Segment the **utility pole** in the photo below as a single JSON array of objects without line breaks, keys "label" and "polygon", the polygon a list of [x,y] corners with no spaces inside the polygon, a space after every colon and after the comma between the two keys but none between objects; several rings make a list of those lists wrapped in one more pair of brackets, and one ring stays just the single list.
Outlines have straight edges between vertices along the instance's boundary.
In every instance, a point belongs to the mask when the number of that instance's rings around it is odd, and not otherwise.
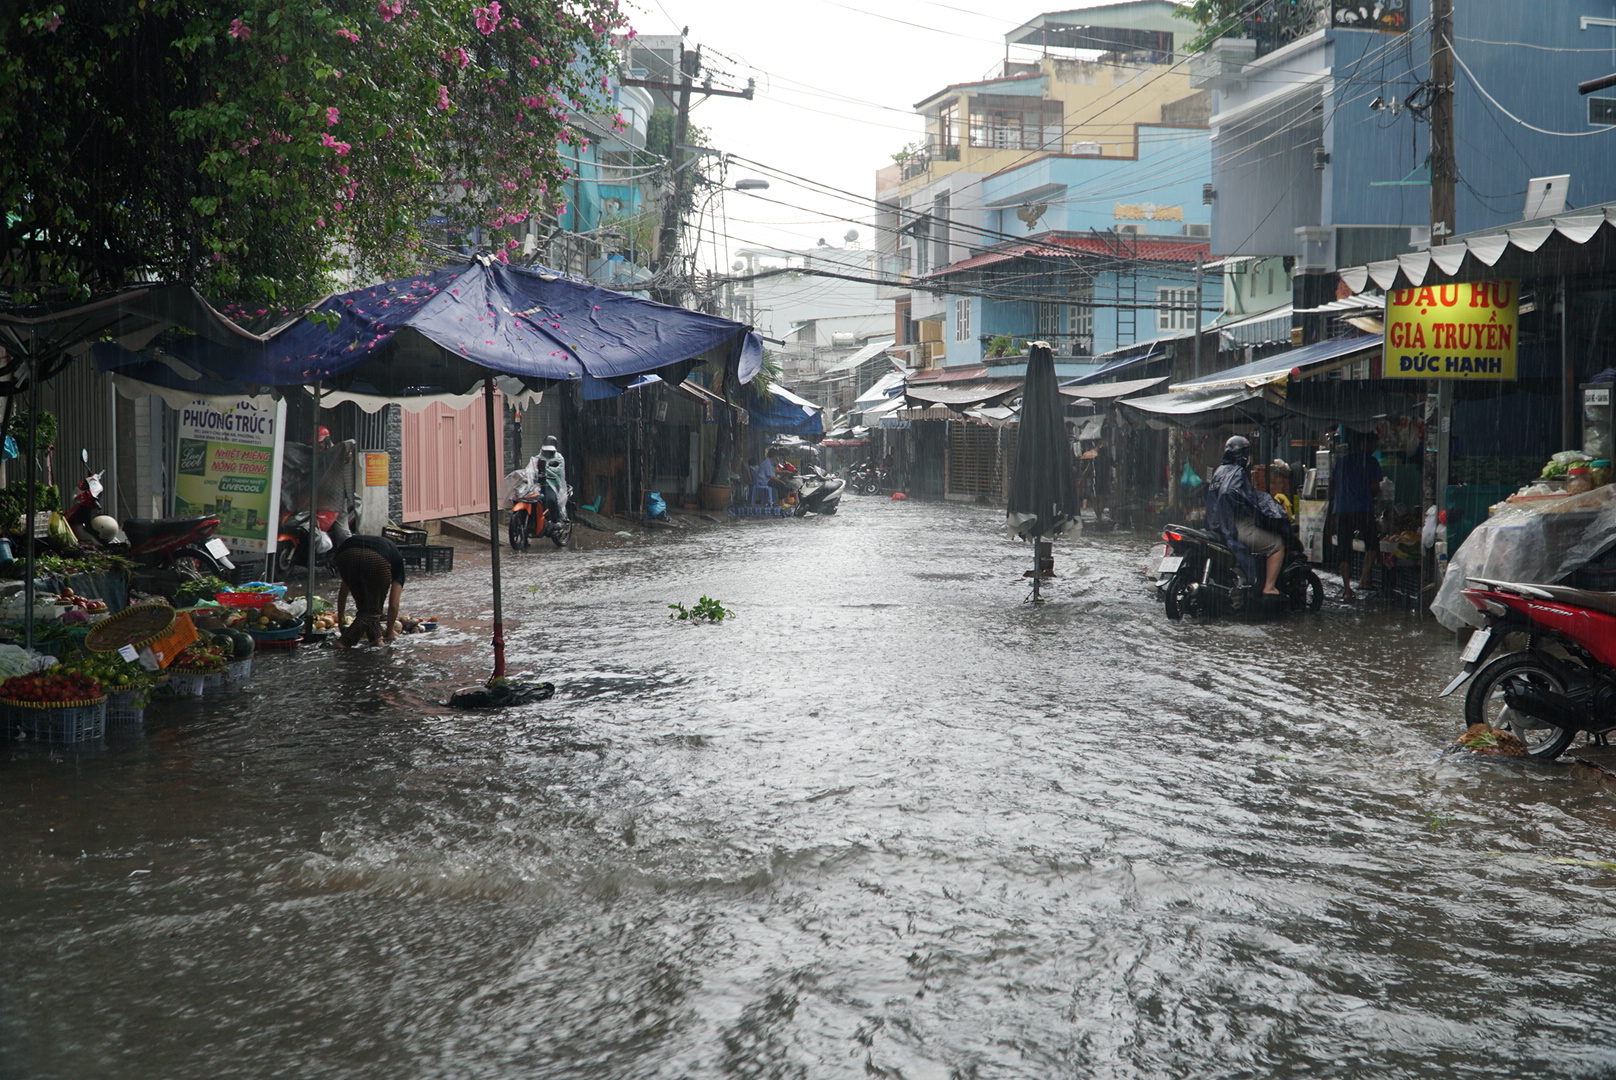
[{"label": "utility pole", "polygon": [[1432,0],[1430,144],[1431,170],[1430,218],[1432,247],[1446,244],[1455,231],[1455,191],[1457,172],[1454,144],[1455,133],[1453,103],[1454,70],[1452,46],[1453,0]]},{"label": "utility pole", "polygon": [[[670,151],[670,183],[663,209],[655,271],[659,275],[677,275],[680,270],[681,253],[680,220],[685,189],[685,161],[683,148],[688,135],[690,102],[694,76],[700,68],[700,46],[693,52],[686,51],[681,41],[679,59],[680,77],[675,128]],[[683,292],[676,280],[665,281],[656,291],[661,302],[678,306]]]},{"label": "utility pole", "polygon": [[622,85],[659,90],[677,97],[677,113],[669,160],[670,182],[662,214],[654,273],[670,278],[653,291],[659,302],[677,306],[684,298],[682,284],[676,275],[680,272],[681,250],[681,214],[688,185],[686,173],[685,145],[688,137],[691,94],[736,97],[752,101],[755,91],[755,80],[749,80],[746,89],[741,91],[694,85],[694,78],[701,70],[700,47],[688,52],[681,41],[679,59],[680,78],[677,84],[641,79],[622,79]]},{"label": "utility pole", "polygon": [[[1454,148],[1452,21],[1454,0],[1432,0],[1430,91],[1430,248],[1445,245],[1456,231],[1455,192],[1457,169]],[[1426,433],[1428,448],[1434,439],[1435,459],[1432,464],[1431,504],[1437,508],[1440,521],[1445,519],[1451,458],[1454,388],[1452,379],[1441,379],[1437,381],[1435,431]],[[1431,580],[1440,588],[1444,563],[1439,557]],[[1421,611],[1427,606],[1424,597],[1424,561],[1422,557]]]}]

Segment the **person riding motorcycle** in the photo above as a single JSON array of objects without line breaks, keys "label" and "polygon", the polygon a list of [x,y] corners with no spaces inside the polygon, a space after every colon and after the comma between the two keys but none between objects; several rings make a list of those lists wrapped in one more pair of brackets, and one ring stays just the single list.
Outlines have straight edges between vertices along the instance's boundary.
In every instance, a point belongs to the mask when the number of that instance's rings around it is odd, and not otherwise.
[{"label": "person riding motorcycle", "polygon": [[532,480],[540,483],[540,496],[546,508],[547,515],[557,521],[566,521],[565,501],[560,495],[567,490],[565,475],[565,460],[558,447],[556,436],[547,436],[539,454],[530,460],[528,470]]},{"label": "person riding motorcycle", "polygon": [[1255,488],[1249,474],[1250,440],[1236,434],[1226,441],[1221,465],[1214,473],[1208,487],[1206,521],[1208,529],[1219,534],[1240,561],[1250,579],[1257,581],[1257,559],[1266,560],[1263,595],[1282,596],[1276,584],[1284,561],[1286,543],[1290,528],[1289,517],[1272,496]]}]

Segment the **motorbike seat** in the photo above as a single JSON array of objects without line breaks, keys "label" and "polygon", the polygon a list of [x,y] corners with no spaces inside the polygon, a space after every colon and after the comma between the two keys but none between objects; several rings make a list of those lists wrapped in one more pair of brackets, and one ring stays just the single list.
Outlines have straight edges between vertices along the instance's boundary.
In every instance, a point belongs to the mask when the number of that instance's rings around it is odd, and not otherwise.
[{"label": "motorbike seat", "polygon": [[[1525,595],[1546,594],[1553,601],[1599,611],[1607,614],[1616,615],[1616,592],[1605,592],[1586,590],[1573,587],[1532,583],[1521,583],[1522,589],[1533,590]],[[1498,584],[1507,587],[1515,583],[1499,582]]]},{"label": "motorbike seat", "polygon": [[187,531],[197,528],[201,523],[213,519],[206,517],[147,519],[131,519],[124,521],[122,527],[131,544],[137,546],[155,536]]}]

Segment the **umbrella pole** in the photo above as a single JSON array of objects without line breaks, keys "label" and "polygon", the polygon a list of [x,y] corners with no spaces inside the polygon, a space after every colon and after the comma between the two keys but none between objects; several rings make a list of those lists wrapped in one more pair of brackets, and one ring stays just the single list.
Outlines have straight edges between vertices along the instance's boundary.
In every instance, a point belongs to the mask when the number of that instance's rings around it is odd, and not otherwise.
[{"label": "umbrella pole", "polygon": [[505,650],[501,590],[501,542],[499,525],[497,444],[495,430],[494,385],[490,374],[484,380],[486,431],[488,457],[488,477],[490,544],[493,609],[493,635],[494,667],[490,681],[502,678],[505,673]]},{"label": "umbrella pole", "polygon": [[320,383],[317,379],[311,388],[312,394],[311,452],[309,510],[308,528],[306,534],[306,571],[304,634],[311,641],[313,637],[316,555],[319,526],[317,513],[319,473],[319,439]]},{"label": "umbrella pole", "polygon": [[32,652],[34,644],[36,551],[35,518],[37,511],[36,489],[37,485],[38,381],[38,359],[29,368],[29,426],[27,439],[26,498],[26,511],[24,520],[25,566],[25,649]]}]

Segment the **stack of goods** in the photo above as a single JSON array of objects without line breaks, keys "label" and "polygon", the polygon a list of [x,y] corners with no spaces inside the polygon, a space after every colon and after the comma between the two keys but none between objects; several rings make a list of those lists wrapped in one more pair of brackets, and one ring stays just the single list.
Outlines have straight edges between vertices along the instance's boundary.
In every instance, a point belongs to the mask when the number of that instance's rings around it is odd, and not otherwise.
[{"label": "stack of goods", "polygon": [[1553,455],[1536,481],[1524,486],[1493,509],[1498,509],[1507,504],[1522,504],[1583,494],[1610,483],[1612,470],[1610,460],[1591,458],[1583,451],[1563,451]]},{"label": "stack of goods", "polygon": [[227,646],[211,636],[200,636],[177,655],[169,668],[171,689],[182,695],[200,696],[205,690],[222,687],[222,678],[233,653],[227,650]]}]

